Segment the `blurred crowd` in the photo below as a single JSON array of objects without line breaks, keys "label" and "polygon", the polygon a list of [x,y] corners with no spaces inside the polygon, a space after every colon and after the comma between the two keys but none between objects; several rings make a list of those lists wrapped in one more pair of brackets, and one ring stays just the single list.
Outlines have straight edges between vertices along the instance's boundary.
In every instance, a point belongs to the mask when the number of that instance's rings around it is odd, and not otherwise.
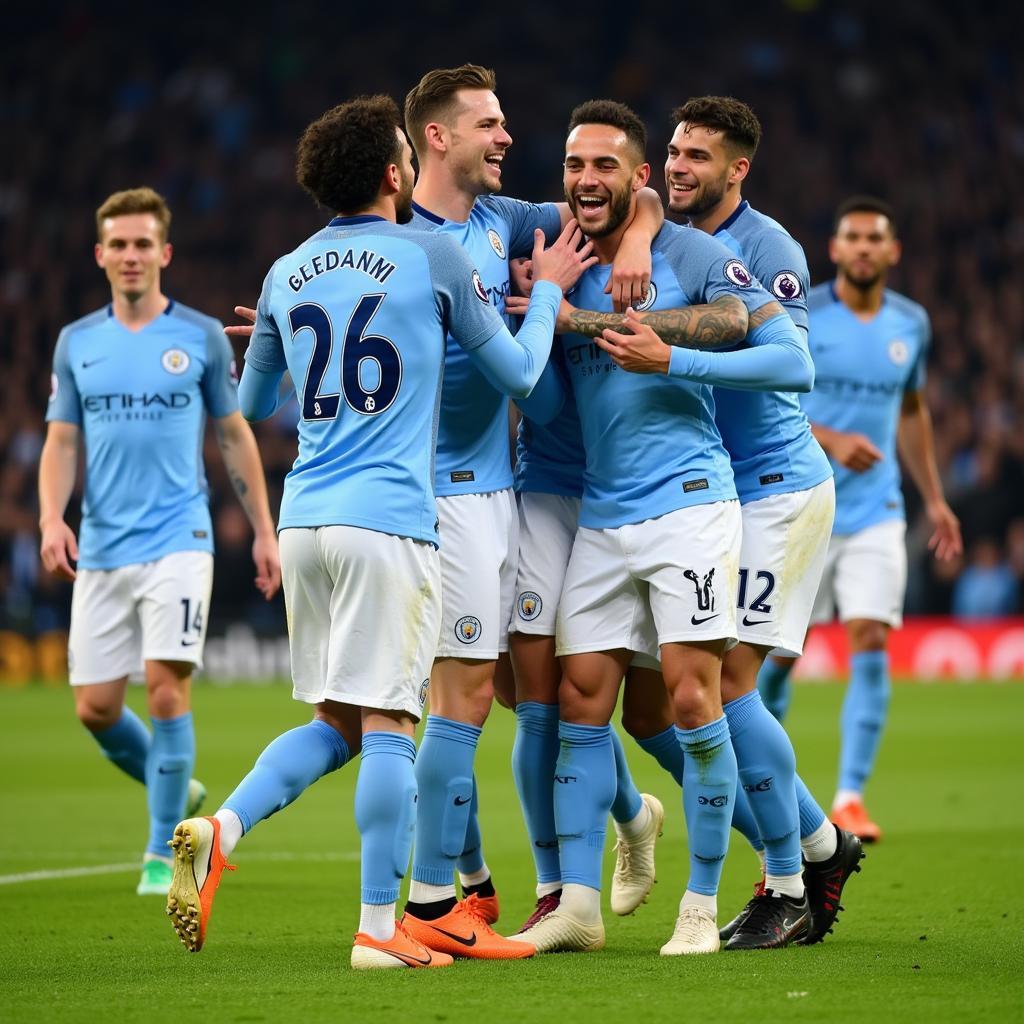
[{"label": "blurred crowd", "polygon": [[[549,10],[495,8],[445,0],[434,5],[391,5],[386,19],[361,21],[334,6],[272,4],[259,9],[184,5],[159,21],[76,5],[38,5],[9,14],[0,50],[0,357],[7,398],[0,408],[0,626],[34,633],[67,623],[69,589],[43,578],[38,564],[35,483],[53,344],[62,325],[108,302],[107,282],[92,260],[95,207],[114,190],[148,183],[166,196],[173,211],[174,260],[163,279],[168,295],[228,322],[236,303],[253,304],[268,266],[324,220],[293,182],[293,149],[302,127],[327,107],[358,93],[388,92],[400,99],[428,68],[472,61],[493,66],[514,143],[504,169],[506,194],[535,199],[560,198],[560,157],[568,112],[583,99],[607,95],[631,104],[647,121],[655,184],[659,184],[671,109],[691,94],[733,94],[755,107],[766,133],[744,196],[785,225],[806,249],[814,282],[828,279],[827,239],[837,201],[854,192],[878,193],[897,208],[905,255],[890,284],[927,307],[934,325],[927,389],[946,492],[965,529],[966,555],[955,563],[935,564],[926,550],[928,528],[912,485],[907,487],[911,565],[908,612],[985,616],[1021,611],[1024,564],[1024,240],[1024,63],[1015,59],[1014,5],[977,9],[919,0],[899,4],[790,1],[730,12],[727,4],[691,10],[644,4],[555,15]],[[206,448],[218,552],[214,617],[222,622],[246,617],[262,632],[284,630],[279,606],[263,607],[251,584],[248,526],[231,493],[214,443]],[[296,448],[288,415],[257,428],[275,506]]]}]

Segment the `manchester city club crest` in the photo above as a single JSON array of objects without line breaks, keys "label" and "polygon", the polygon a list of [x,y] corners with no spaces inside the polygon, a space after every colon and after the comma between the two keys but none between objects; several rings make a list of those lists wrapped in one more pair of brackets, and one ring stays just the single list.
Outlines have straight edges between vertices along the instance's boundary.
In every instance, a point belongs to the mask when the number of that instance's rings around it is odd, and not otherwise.
[{"label": "manchester city club crest", "polygon": [[743,263],[739,260],[731,260],[724,266],[724,273],[728,280],[740,288],[749,288],[753,283],[753,277]]},{"label": "manchester city club crest", "polygon": [[517,604],[519,617],[525,621],[531,621],[539,615],[542,609],[543,605],[541,597],[536,592],[524,592],[519,596]]},{"label": "manchester city club crest", "polygon": [[899,366],[906,364],[909,358],[909,349],[906,343],[901,339],[896,338],[890,341],[888,347],[888,355],[892,363]]},{"label": "manchester city club crest", "polygon": [[458,640],[464,644],[472,644],[478,639],[481,633],[481,624],[479,619],[473,616],[464,616],[455,623],[455,633]]},{"label": "manchester city club crest", "polygon": [[180,375],[186,372],[190,364],[190,359],[187,353],[180,349],[168,349],[163,354],[161,358],[161,363],[164,369],[168,372],[175,375]]},{"label": "manchester city club crest", "polygon": [[429,678],[427,678],[422,681],[419,688],[418,699],[420,707],[423,708],[426,702],[429,685]]},{"label": "manchester city club crest", "polygon": [[791,301],[800,297],[802,290],[800,279],[795,273],[788,271],[781,271],[774,276],[771,282],[770,290],[775,297],[782,301]]},{"label": "manchester city club crest", "polygon": [[649,283],[646,296],[637,304],[633,306],[635,312],[643,312],[652,308],[657,298],[657,288],[653,281]]},{"label": "manchester city club crest", "polygon": [[502,240],[498,233],[493,229],[488,229],[487,236],[491,246],[497,256],[501,259],[505,259],[506,255],[506,251]]}]

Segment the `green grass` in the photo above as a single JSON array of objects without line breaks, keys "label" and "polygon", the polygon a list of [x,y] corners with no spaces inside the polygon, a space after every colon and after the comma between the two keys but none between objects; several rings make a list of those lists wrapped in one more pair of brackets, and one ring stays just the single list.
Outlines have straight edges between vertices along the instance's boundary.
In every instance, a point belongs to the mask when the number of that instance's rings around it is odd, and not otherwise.
[{"label": "green grass", "polygon": [[[869,805],[886,833],[849,886],[837,931],[821,946],[765,953],[665,959],[656,953],[670,933],[686,875],[686,849],[678,791],[646,755],[627,743],[639,786],[659,795],[670,811],[658,853],[660,884],[636,916],[619,920],[606,911],[608,947],[598,954],[549,956],[512,964],[461,963],[446,971],[354,973],[346,965],[358,914],[358,838],[352,822],[354,765],[321,782],[287,810],[259,826],[236,850],[237,874],[224,876],[205,951],[192,957],[178,944],[158,898],[136,897],[134,872],[0,885],[0,1021],[199,1020],[209,1022],[404,1020],[427,1021],[569,1020],[600,1012],[631,1020],[702,1021],[1007,1021],[1024,1019],[1024,903],[1019,882],[1024,836],[1024,686],[898,686]],[[67,691],[31,688],[0,692],[0,774],[5,824],[0,839],[0,875],[134,861],[145,841],[144,792],[105,762],[74,719]],[[272,737],[306,717],[283,687],[205,687],[194,691],[199,735],[198,773],[207,783],[213,810]],[[533,906],[532,866],[509,768],[513,716],[496,708],[477,758],[485,848],[503,902],[500,930],[514,930]],[[790,723],[804,778],[822,800],[832,796],[840,687],[800,687]],[[747,899],[757,865],[737,836],[726,869],[719,903],[723,921]]]}]

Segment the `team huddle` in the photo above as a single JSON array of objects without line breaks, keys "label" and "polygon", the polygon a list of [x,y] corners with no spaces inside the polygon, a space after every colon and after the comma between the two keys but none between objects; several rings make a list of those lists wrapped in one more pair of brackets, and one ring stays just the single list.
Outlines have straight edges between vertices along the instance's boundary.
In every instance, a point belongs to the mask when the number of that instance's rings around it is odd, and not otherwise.
[{"label": "team huddle", "polygon": [[[839,208],[831,247],[837,281],[811,290],[804,251],[783,227],[740,198],[761,134],[754,112],[730,97],[693,98],[675,110],[664,169],[670,221],[651,187],[645,124],[621,103],[593,100],[572,111],[564,150],[564,202],[532,204],[497,195],[510,143],[491,71],[467,65],[429,72],[407,96],[403,115],[389,97],[359,98],[332,109],[307,128],[298,146],[297,181],[333,219],[271,267],[248,325],[227,330],[249,339],[240,380],[219,324],[163,296],[158,271],[170,261],[167,206],[148,188],[114,195],[97,211],[97,259],[112,283],[112,305],[67,327],[58,342],[40,481],[43,565],[75,581],[68,659],[78,714],[108,757],[147,787],[151,827],[138,892],[167,894],[167,914],[189,951],[203,948],[221,875],[243,835],[361,753],[354,812],[361,839],[361,912],[350,958],[353,968],[445,967],[455,958],[510,959],[604,947],[601,865],[609,814],[617,839],[611,910],[632,914],[651,891],[665,807],[636,788],[612,719],[622,689],[622,727],[680,786],[691,868],[664,956],[818,943],[834,926],[843,887],[880,831],[862,805],[884,721],[888,693],[887,630],[900,622],[906,566],[896,444],[925,498],[938,558],[960,550],[959,526],[942,497],[922,390],[928,335],[925,311],[884,286],[899,253],[893,212],[877,199],[855,198]],[[201,658],[213,565],[200,444],[204,411],[211,413],[234,487],[254,527],[257,585],[267,597],[284,585],[295,699],[314,705],[314,720],[273,740],[214,816],[200,817],[188,683]],[[811,625],[837,611],[851,639],[851,675],[843,716],[839,786],[829,819],[804,784],[785,728],[786,677]],[[537,871],[536,909],[512,936],[497,933],[498,897],[483,851],[473,759],[495,697],[517,716],[512,768]],[[275,540],[251,422],[273,416],[295,389],[299,453],[286,481]],[[716,896],[732,827],[747,839],[761,862],[753,898],[721,927]],[[80,433],[85,437],[87,482],[80,547],[62,518],[73,487]],[[128,676],[144,672],[153,734],[123,703]],[[518,421],[516,460],[508,458],[510,399]],[[399,921],[396,903],[411,859],[410,893]]]}]

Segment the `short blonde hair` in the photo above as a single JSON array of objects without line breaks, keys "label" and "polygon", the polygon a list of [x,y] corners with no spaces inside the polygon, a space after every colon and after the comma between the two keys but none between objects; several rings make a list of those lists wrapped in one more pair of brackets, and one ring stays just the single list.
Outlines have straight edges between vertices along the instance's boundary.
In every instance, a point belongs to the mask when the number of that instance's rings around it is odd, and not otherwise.
[{"label": "short blonde hair", "polygon": [[96,211],[97,240],[102,243],[103,239],[103,224],[106,219],[128,214],[149,213],[156,217],[161,229],[162,239],[165,243],[168,238],[171,219],[171,213],[163,197],[148,186],[116,192],[108,197]]}]

